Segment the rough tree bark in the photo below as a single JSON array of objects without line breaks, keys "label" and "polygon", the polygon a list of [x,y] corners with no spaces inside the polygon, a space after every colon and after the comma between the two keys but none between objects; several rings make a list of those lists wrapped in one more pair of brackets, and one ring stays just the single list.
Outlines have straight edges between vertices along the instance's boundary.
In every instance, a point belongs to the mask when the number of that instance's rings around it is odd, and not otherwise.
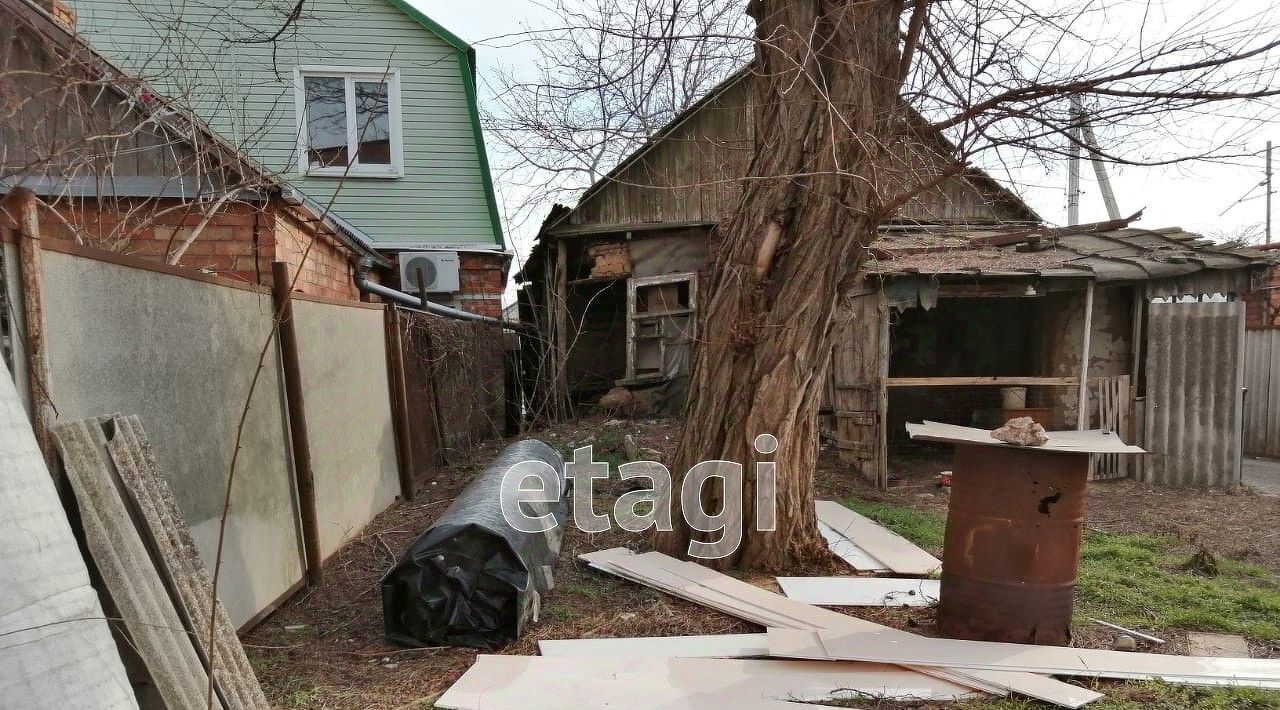
[{"label": "rough tree bark", "polygon": [[[720,228],[713,244],[713,270],[703,303],[684,425],[673,460],[675,531],[655,535],[656,549],[683,557],[692,535],[679,512],[679,490],[688,468],[699,461],[720,459],[744,464],[743,542],[737,552],[714,562],[717,566],[777,570],[828,555],[817,530],[813,504],[813,479],[818,449],[817,417],[832,344],[832,322],[839,298],[850,286],[884,209],[874,186],[898,112],[901,0],[753,0],[747,10],[757,22],[754,91],[755,152],[736,213]],[[777,461],[777,526],[774,532],[755,531],[755,460]],[[773,433],[780,445],[772,457],[763,457],[752,448],[756,436]],[[722,494],[714,480],[703,488],[703,509],[717,512]]]}]

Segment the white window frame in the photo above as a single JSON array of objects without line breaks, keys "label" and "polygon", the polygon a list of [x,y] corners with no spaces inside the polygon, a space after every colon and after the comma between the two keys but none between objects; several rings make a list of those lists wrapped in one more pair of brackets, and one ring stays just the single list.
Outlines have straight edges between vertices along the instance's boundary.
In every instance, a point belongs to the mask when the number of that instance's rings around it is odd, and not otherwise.
[{"label": "white window frame", "polygon": [[[321,65],[302,65],[294,69],[297,155],[299,174],[303,176],[374,178],[398,178],[404,175],[403,143],[401,114],[402,108],[398,68],[376,68]],[[344,78],[346,95],[348,151],[350,166],[337,165],[318,167],[312,166],[308,155],[309,136],[307,127],[305,77]],[[388,89],[388,103],[391,165],[363,165],[358,162],[357,140],[358,129],[355,117],[354,85],[358,81],[386,82]]]},{"label": "white window frame", "polygon": [[[660,322],[664,318],[685,316],[689,317],[689,334],[691,338],[697,338],[698,306],[697,296],[698,276],[697,272],[681,272],[676,273],[645,277],[632,277],[627,280],[627,308],[626,383],[635,383],[643,381],[661,380],[661,374],[647,374],[640,377],[636,368],[638,330],[640,323],[653,321]],[[637,312],[638,299],[637,292],[639,288],[670,283],[689,283],[689,304],[687,308],[670,310],[661,312]],[[665,363],[665,338],[658,341],[659,361]]]}]

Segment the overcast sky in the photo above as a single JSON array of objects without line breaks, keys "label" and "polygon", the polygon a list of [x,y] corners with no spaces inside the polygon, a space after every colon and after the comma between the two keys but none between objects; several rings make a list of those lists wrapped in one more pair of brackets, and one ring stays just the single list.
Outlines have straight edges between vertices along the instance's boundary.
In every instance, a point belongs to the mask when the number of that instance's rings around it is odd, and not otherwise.
[{"label": "overcast sky", "polygon": [[[1126,215],[1145,207],[1145,214],[1139,226],[1150,228],[1177,226],[1211,235],[1234,235],[1250,228],[1260,230],[1264,217],[1263,191],[1258,185],[1264,176],[1262,151],[1268,138],[1280,144],[1280,131],[1274,121],[1250,127],[1247,143],[1259,153],[1245,164],[1184,163],[1174,167],[1146,168],[1127,166],[1108,166],[1121,212]],[[412,0],[429,15],[476,46],[482,76],[499,64],[518,67],[528,65],[532,55],[519,44],[519,38],[493,39],[502,35],[515,34],[556,21],[554,15],[533,0]],[[1064,224],[1066,207],[1066,174],[1065,165],[1019,171],[1015,188],[1049,223]],[[1104,220],[1107,216],[1087,161],[1082,170],[1081,222]],[[1274,7],[1268,0],[1238,0],[1232,10]],[[514,234],[514,240],[521,258],[526,254],[531,234]],[[1193,0],[1179,0],[1170,6],[1193,17]],[[1273,229],[1272,240],[1280,240],[1280,226]],[[1232,205],[1248,192],[1251,199]],[[1275,158],[1280,164],[1280,147]]]}]

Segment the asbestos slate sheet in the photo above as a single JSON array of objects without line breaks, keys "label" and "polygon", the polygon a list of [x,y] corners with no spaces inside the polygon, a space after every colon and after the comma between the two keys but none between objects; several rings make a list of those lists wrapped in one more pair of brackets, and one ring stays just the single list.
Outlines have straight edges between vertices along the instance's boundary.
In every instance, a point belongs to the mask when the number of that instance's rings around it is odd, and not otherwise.
[{"label": "asbestos slate sheet", "polygon": [[216,695],[206,704],[209,677],[177,612],[124,502],[106,450],[107,443],[100,419],[88,419],[56,426],[53,431],[78,505],[88,549],[127,630],[130,639],[166,706],[175,710],[208,707],[220,710],[225,706]]},{"label": "asbestos slate sheet", "polygon": [[[157,566],[168,585],[176,593],[175,604],[189,631],[202,660],[207,663],[209,656],[208,634],[212,599],[211,583],[196,546],[171,490],[158,469],[152,450],[137,416],[110,419],[113,435],[107,447],[133,509],[139,511],[146,529],[140,530],[150,547],[158,552]],[[218,690],[229,706],[238,710],[270,710],[270,706],[233,626],[220,601],[214,610],[214,674]]]}]

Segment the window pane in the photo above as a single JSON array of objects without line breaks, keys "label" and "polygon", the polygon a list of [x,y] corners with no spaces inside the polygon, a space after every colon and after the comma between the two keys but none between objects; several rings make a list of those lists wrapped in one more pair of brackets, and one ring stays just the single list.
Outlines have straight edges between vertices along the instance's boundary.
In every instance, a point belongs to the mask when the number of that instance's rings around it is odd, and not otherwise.
[{"label": "window pane", "polygon": [[370,82],[356,81],[355,88],[357,143],[358,162],[362,164],[391,165],[391,158],[388,85],[384,82]]},{"label": "window pane", "polygon": [[345,79],[341,77],[305,77],[306,117],[308,156],[311,167],[346,166],[348,157]]}]

